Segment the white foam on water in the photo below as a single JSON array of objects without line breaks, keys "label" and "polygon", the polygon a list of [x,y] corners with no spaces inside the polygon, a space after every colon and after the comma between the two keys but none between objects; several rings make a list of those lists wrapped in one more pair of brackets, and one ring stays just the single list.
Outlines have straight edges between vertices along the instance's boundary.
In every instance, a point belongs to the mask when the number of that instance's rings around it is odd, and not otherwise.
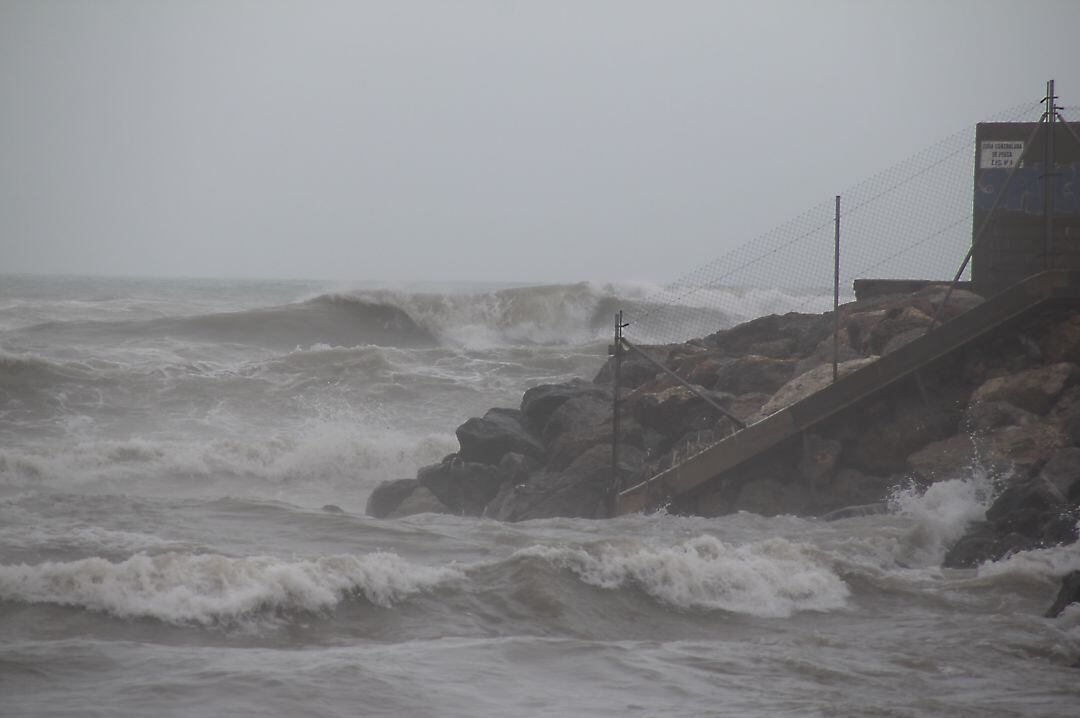
[{"label": "white foam on water", "polygon": [[1062,577],[1074,571],[1080,570],[1080,542],[1072,544],[1019,552],[1012,554],[997,561],[984,563],[977,568],[977,579],[982,580],[1009,580],[1051,582],[1055,583]]},{"label": "white foam on water", "polygon": [[0,547],[30,550],[78,550],[85,553],[97,554],[110,552],[120,554],[151,550],[160,550],[169,546],[176,546],[174,542],[143,532],[107,529],[102,527],[66,523],[47,525],[21,525],[0,527]]},{"label": "white foam on water", "polygon": [[0,486],[18,489],[46,487],[83,490],[129,490],[144,486],[153,493],[185,495],[185,486],[211,481],[239,489],[246,486],[269,497],[289,499],[278,491],[328,491],[367,492],[382,480],[412,476],[420,466],[436,462],[457,447],[452,435],[412,436],[399,431],[336,423],[315,426],[294,435],[284,433],[267,436],[224,437],[216,440],[134,438],[123,440],[100,440],[0,450]]},{"label": "white foam on water", "polygon": [[322,612],[333,608],[351,595],[360,595],[379,607],[387,607],[462,577],[462,571],[454,567],[431,567],[410,563],[391,553],[379,552],[363,555],[338,555],[306,560],[287,560],[268,556],[237,558],[214,554],[195,555],[171,552],[151,556],[141,552],[117,564],[97,557],[68,562],[0,566],[0,600],[79,607],[124,618],[150,618],[173,624],[230,624],[270,617],[282,611]]},{"label": "white foam on water", "polygon": [[993,488],[989,479],[980,472],[968,477],[932,483],[924,492],[913,486],[896,491],[889,499],[890,510],[913,521],[906,537],[897,548],[897,560],[908,565],[919,566],[938,566],[951,546],[965,534],[971,523],[983,519],[993,497]]},{"label": "white foam on water", "polygon": [[587,548],[563,547],[532,547],[516,552],[516,556],[541,558],[558,567],[570,570],[587,584],[607,589],[635,586],[662,603],[681,609],[721,610],[764,617],[788,617],[800,611],[828,611],[844,608],[850,591],[821,552],[810,545],[777,538],[738,546],[729,545],[712,536],[703,535],[675,545],[658,547],[623,543],[606,543]]}]

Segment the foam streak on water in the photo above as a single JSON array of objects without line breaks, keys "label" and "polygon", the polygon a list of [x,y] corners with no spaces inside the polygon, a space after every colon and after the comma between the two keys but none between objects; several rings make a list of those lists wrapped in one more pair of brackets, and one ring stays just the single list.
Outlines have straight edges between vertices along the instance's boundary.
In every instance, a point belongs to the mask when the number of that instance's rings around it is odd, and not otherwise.
[{"label": "foam streak on water", "polygon": [[[1065,716],[1080,702],[1073,664],[1080,656],[1080,610],[1043,618],[1061,575],[1080,567],[1076,546],[1026,552],[966,572],[941,569],[940,558],[968,524],[983,517],[992,488],[980,475],[895,494],[889,514],[831,522],[743,514],[711,519],[654,514],[603,521],[560,519],[511,524],[440,514],[380,522],[362,514],[367,495],[382,480],[407,477],[455,450],[454,427],[492,406],[516,406],[527,386],[595,375],[604,360],[611,316],[622,304],[644,306],[655,286],[589,283],[551,287],[330,285],[314,282],[232,282],[0,277],[0,715],[25,716],[828,716]],[[693,312],[714,329],[784,302],[780,289],[721,289],[728,313]]]}]

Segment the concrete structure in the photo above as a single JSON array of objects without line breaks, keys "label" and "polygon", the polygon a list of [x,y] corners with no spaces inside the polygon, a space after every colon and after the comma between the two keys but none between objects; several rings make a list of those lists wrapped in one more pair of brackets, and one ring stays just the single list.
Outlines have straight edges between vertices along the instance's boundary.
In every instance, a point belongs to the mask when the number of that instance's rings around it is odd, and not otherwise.
[{"label": "concrete structure", "polygon": [[973,208],[973,228],[972,279],[975,292],[986,296],[996,293],[1038,272],[1053,269],[1080,269],[1080,143],[1077,123],[1054,122],[1037,123],[981,123],[977,124]]},{"label": "concrete structure", "polygon": [[913,377],[923,368],[1047,304],[1058,303],[1080,307],[1080,271],[1054,270],[1033,276],[870,364],[844,377],[822,390],[773,414],[657,475],[620,493],[615,503],[615,514],[620,515],[654,508],[673,498],[682,498],[681,505],[687,505],[687,496],[704,495],[720,489],[720,483],[749,461],[813,428],[817,424],[873,398],[903,379]]}]

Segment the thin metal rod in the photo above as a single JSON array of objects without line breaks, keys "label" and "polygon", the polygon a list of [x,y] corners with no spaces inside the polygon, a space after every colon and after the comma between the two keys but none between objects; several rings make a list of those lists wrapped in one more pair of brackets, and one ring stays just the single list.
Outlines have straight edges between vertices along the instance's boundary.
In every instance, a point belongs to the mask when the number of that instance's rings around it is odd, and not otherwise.
[{"label": "thin metal rod", "polygon": [[1054,90],[1054,80],[1049,80],[1047,84],[1044,119],[1046,134],[1044,145],[1044,167],[1043,180],[1045,233],[1044,238],[1044,248],[1043,269],[1050,269],[1054,268],[1053,251],[1054,240],[1053,233],[1053,181],[1055,166],[1055,151],[1054,144],[1056,109]]},{"label": "thin metal rod", "polygon": [[933,330],[938,324],[939,318],[972,258],[974,252],[993,218],[993,214],[997,209],[1005,195],[1030,146],[1040,127],[1036,126],[1028,137],[1015,164],[1009,169],[1005,182],[995,199],[982,224],[974,236],[973,241],[947,291],[942,301],[936,310],[927,329],[927,333]]},{"label": "thin metal rod", "polygon": [[623,313],[621,309],[615,316],[615,324],[613,354],[613,400],[612,433],[611,478],[611,492],[609,498],[609,515],[614,515],[615,504],[622,487],[618,466],[618,445],[621,426],[620,391],[621,377],[621,365],[623,346],[622,332],[625,326],[623,322]]},{"label": "thin metal rod", "polygon": [[747,427],[744,422],[697,389],[684,380],[675,373],[653,358],[624,338],[622,338],[622,344],[643,357],[652,364],[675,380],[681,385],[703,400],[712,407],[731,420],[740,429]]},{"label": "thin metal rod", "polygon": [[839,304],[840,260],[840,208],[841,198],[838,194],[835,198],[835,221],[834,244],[834,304],[833,308],[834,318],[833,357],[832,363],[833,375],[833,382],[837,382],[838,376],[839,350],[839,314],[838,310]]}]

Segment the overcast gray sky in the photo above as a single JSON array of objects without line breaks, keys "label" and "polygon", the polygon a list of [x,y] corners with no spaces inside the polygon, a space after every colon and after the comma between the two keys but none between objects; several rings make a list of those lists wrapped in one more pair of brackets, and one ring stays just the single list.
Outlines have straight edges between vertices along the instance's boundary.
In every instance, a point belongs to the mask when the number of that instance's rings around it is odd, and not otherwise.
[{"label": "overcast gray sky", "polygon": [[834,0],[723,2],[595,0],[517,2],[190,0],[0,0],[0,272],[404,280],[566,281],[673,278],[963,127],[1010,106],[1041,98],[1046,80],[1055,77],[1064,105],[1080,105],[1080,1]]}]

